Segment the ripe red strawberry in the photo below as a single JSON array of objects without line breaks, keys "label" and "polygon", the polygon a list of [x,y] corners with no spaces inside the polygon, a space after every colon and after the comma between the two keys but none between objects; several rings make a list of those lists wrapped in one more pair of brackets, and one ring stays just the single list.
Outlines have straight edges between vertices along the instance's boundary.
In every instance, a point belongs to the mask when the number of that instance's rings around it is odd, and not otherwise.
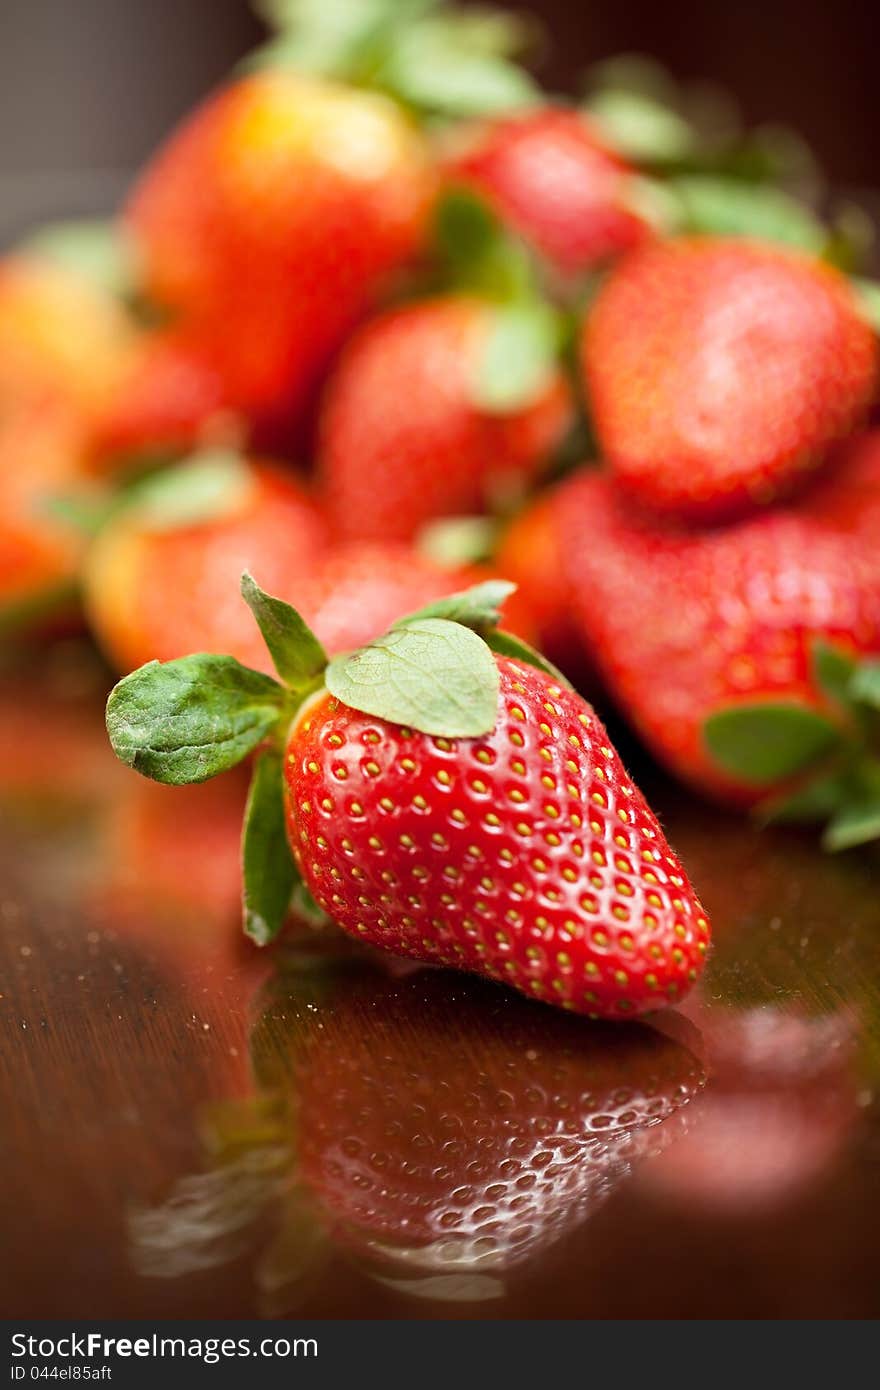
[{"label": "ripe red strawberry", "polygon": [[434,517],[478,511],[500,493],[520,489],[541,470],[571,422],[569,391],[557,367],[529,402],[503,414],[480,406],[476,398],[476,380],[494,322],[494,308],[487,300],[467,295],[448,295],[387,312],[364,327],[347,347],[326,392],[321,413],[318,462],[331,520],[338,535],[348,539],[409,539]]},{"label": "ripe red strawberry", "polygon": [[271,735],[273,740],[256,764],[244,842],[246,926],[255,939],[266,941],[279,930],[296,875],[283,850],[285,823],[277,803],[284,782],[287,836],[303,882],[319,905],[356,938],[404,956],[473,970],[575,1011],[614,1018],[628,1017],[681,997],[697,977],[708,946],[709,926],[684,872],[590,707],[518,640],[497,630],[498,605],[510,587],[496,581],[439,602],[399,623],[367,647],[329,662],[298,614],[244,577],[243,589],[288,690],[227,658],[202,655],[145,667],[119,683],[108,704],[108,729],[118,756],[146,775],[175,783],[204,780],[245,757]]},{"label": "ripe red strawberry", "polygon": [[[607,476],[584,475],[568,483],[562,517],[565,554],[582,631],[612,692],[653,751],[671,770],[704,792],[744,806],[783,792],[800,773],[812,773],[843,752],[837,735],[855,736],[855,725],[844,710],[857,658],[880,656],[880,567],[875,546],[861,543],[835,519],[846,510],[848,483],[840,473],[834,506],[818,509],[811,495],[786,510],[773,510],[718,531],[698,532],[657,524],[633,513],[632,504]],[[835,647],[844,670],[826,673],[821,643]],[[724,718],[724,747],[711,745],[713,720]],[[840,786],[840,807],[856,793]],[[871,698],[853,687],[852,698]],[[847,765],[837,771],[862,776]],[[826,496],[836,491],[829,477]],[[835,810],[835,796],[824,813]]]},{"label": "ripe red strawberry", "polygon": [[634,497],[656,509],[688,519],[715,520],[729,517],[792,491],[805,473],[819,466],[830,444],[850,431],[866,410],[877,388],[878,350],[873,331],[860,316],[850,289],[839,273],[794,251],[741,240],[683,238],[642,249],[620,266],[603,288],[586,321],[582,342],[583,368],[602,452]]},{"label": "ripe red strawberry", "polygon": [[223,380],[229,405],[279,427],[296,421],[326,365],[356,321],[369,307],[388,277],[420,251],[435,180],[423,138],[393,100],[286,70],[262,71],[230,83],[189,116],[148,165],[130,199],[127,220],[145,261],[147,289],[157,301],[177,313],[210,354]]},{"label": "ripe red strawberry", "polygon": [[565,277],[586,272],[599,263],[628,250],[649,235],[651,229],[635,209],[629,188],[635,170],[610,150],[584,115],[561,108],[544,108],[496,121],[474,131],[466,148],[450,162],[452,179],[464,181],[486,195],[498,214]]},{"label": "ripe red strawberry", "polygon": [[500,658],[498,718],[494,729],[481,739],[432,738],[352,710],[325,692],[303,708],[290,730],[285,757],[288,833],[303,879],[318,903],[347,931],[396,954],[475,971],[576,1011],[609,1017],[632,1015],[681,997],[698,975],[708,940],[708,923],[653,815],[627,776],[594,712],[577,696],[521,662]]}]

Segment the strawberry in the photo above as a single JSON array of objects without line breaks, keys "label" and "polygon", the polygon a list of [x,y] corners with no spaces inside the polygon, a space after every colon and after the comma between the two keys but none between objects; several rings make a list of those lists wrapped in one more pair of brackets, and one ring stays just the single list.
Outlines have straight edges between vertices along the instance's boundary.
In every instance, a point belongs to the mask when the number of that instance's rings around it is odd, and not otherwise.
[{"label": "strawberry", "polygon": [[405,306],[379,316],[359,332],[348,345],[326,391],[320,415],[318,465],[334,531],[344,538],[409,540],[426,523],[439,516],[470,512],[489,504],[495,496],[520,488],[538,473],[562,438],[571,420],[570,396],[558,367],[553,367],[513,409],[494,410],[481,404],[478,394],[480,368],[497,322],[495,308],[487,299],[472,295],[455,294]]},{"label": "strawberry", "polygon": [[[262,592],[247,575],[242,586],[287,689],[228,658],[201,655],[144,667],[119,683],[108,702],[108,729],[118,756],[146,775],[174,783],[205,780],[271,740],[256,764],[244,840],[246,928],[260,942],[278,932],[297,875],[318,903],[341,927],[368,943],[433,964],[456,964],[581,1013],[626,1018],[681,997],[697,977],[708,945],[709,925],[680,865],[590,707],[519,640],[497,630],[498,607],[511,586],[495,581],[428,606],[361,650],[330,661],[297,612]],[[294,859],[284,853],[285,830]]]},{"label": "strawberry", "polygon": [[80,414],[54,396],[16,401],[0,412],[0,633],[41,624],[44,619],[67,621],[75,611],[74,596],[84,549],[83,537],[50,509],[54,497],[79,484],[86,466],[86,439]]},{"label": "strawberry", "polygon": [[448,172],[453,182],[463,182],[486,196],[499,215],[544,257],[556,273],[568,278],[592,270],[596,265],[631,249],[650,233],[650,227],[636,209],[631,193],[634,169],[608,147],[585,115],[560,107],[543,107],[491,122],[470,132],[464,147],[449,161]]},{"label": "strawberry", "polygon": [[222,378],[207,356],[176,331],[160,330],[144,334],[132,353],[111,400],[99,415],[96,427],[95,451],[104,468],[112,469],[175,453],[186,453],[203,444],[237,438],[245,431],[228,410]]},{"label": "strawberry", "polygon": [[328,361],[392,273],[410,261],[421,249],[434,178],[424,140],[399,107],[386,97],[288,71],[271,70],[239,78],[211,97],[174,133],[144,171],[129,201],[127,220],[144,260],[147,292],[182,317],[207,352],[224,383],[228,404],[278,428],[298,419]]},{"label": "strawberry", "polygon": [[316,563],[326,543],[325,527],[303,484],[294,475],[258,461],[246,462],[220,453],[145,481],[107,522],[89,550],[84,575],[86,609],[95,634],[109,658],[119,670],[129,670],[153,658],[168,659],[193,650],[223,649],[247,661],[265,664],[265,655],[240,604],[222,599],[244,563],[252,565],[273,585],[285,592]]},{"label": "strawberry", "polygon": [[609,277],[586,320],[582,344],[583,371],[602,452],[633,496],[648,506],[682,518],[713,521],[731,517],[792,491],[807,472],[819,466],[829,446],[856,426],[877,390],[878,345],[842,275],[792,250],[741,240],[705,237],[673,240],[637,251]]},{"label": "strawberry", "polygon": [[849,482],[844,472],[822,485],[823,509],[809,495],[786,510],[772,510],[721,530],[701,532],[657,524],[634,513],[629,500],[606,475],[584,475],[567,484],[562,512],[563,546],[584,641],[590,644],[610,689],[660,761],[703,793],[743,806],[768,804],[814,778],[816,800],[791,804],[809,817],[832,816],[829,844],[853,843],[863,814],[862,834],[867,838],[876,796],[875,762],[859,731],[879,698],[876,659],[880,653],[880,570],[874,545],[862,543],[837,520],[848,512]]},{"label": "strawberry", "polygon": [[0,261],[0,406],[4,410],[31,401],[54,399],[76,415],[84,427],[90,427],[110,399],[127,364],[137,336],[122,307],[115,298],[75,272],[33,252],[21,251]]}]

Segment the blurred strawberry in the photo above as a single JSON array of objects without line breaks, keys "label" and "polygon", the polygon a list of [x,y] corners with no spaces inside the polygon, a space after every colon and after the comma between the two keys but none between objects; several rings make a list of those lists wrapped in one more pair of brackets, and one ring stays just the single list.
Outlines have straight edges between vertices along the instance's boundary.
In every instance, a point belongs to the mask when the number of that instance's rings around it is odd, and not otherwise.
[{"label": "blurred strawberry", "polygon": [[709,237],[672,240],[637,252],[612,274],[588,315],[583,334],[583,368],[602,452],[634,497],[656,509],[689,519],[716,520],[744,512],[792,491],[806,473],[820,465],[829,446],[859,424],[878,387],[878,349],[873,331],[860,316],[854,296],[843,277],[826,265],[793,251],[756,242]]},{"label": "blurred strawberry", "polygon": [[272,70],[237,79],[209,99],[183,123],[147,165],[129,201],[128,222],[144,261],[146,289],[158,302],[181,316],[220,374],[228,404],[272,427],[296,423],[331,356],[392,275],[421,251],[434,179],[425,143],[402,109],[388,98],[288,71]]},{"label": "blurred strawberry", "polygon": [[261,462],[246,462],[233,455],[216,454],[146,480],[105,524],[89,551],[84,576],[86,608],[96,636],[110,659],[119,670],[128,670],[154,658],[164,660],[195,650],[218,649],[265,669],[268,659],[254,632],[253,622],[238,594],[238,576],[249,566],[283,592],[289,591],[316,563],[326,542],[324,525],[303,484],[293,475]]},{"label": "blurred strawberry", "polygon": [[559,488],[541,494],[526,505],[505,530],[495,554],[494,564],[499,575],[517,584],[517,593],[526,603],[534,616],[537,646],[554,662],[571,674],[575,668],[586,666],[582,643],[572,614],[572,597],[565,567],[562,560],[560,527],[557,520],[558,500],[565,490]]},{"label": "blurred strawberry", "polygon": [[224,387],[219,372],[205,354],[178,332],[161,330],[144,333],[130,357],[111,397],[97,421],[95,450],[104,468],[117,468],[168,455],[188,453],[200,445],[239,440],[245,429],[227,407]]},{"label": "blurred strawberry", "polygon": [[75,589],[85,546],[82,533],[52,510],[55,497],[81,482],[86,452],[86,440],[79,415],[55,398],[33,397],[28,404],[12,403],[0,409],[0,633],[68,618],[75,610]]},{"label": "blurred strawberry", "polygon": [[573,414],[568,388],[552,358],[516,399],[496,404],[485,392],[487,363],[492,371],[492,353],[518,332],[515,308],[506,313],[484,297],[456,293],[405,306],[376,318],[351,339],[327,388],[320,417],[318,463],[331,522],[340,537],[407,540],[434,517],[474,512],[501,498],[515,495],[540,472],[568,429]]},{"label": "blurred strawberry", "polygon": [[20,252],[0,261],[0,405],[4,410],[17,404],[52,396],[89,426],[111,397],[135,343],[135,331],[118,299],[73,271],[35,253]]},{"label": "blurred strawberry", "polygon": [[660,526],[639,516],[609,478],[587,474],[568,485],[562,519],[565,558],[582,632],[620,705],[661,761],[701,791],[740,805],[765,804],[798,789],[804,796],[789,806],[807,819],[831,819],[827,842],[835,847],[878,833],[875,750],[864,739],[864,721],[880,699],[876,676],[880,654],[880,569],[875,545],[858,543],[834,518],[847,511],[848,477],[842,472],[826,484],[836,504],[816,514],[812,496],[786,510],[773,510],[721,530],[699,532]]},{"label": "blurred strawberry", "polygon": [[463,148],[450,162],[447,170],[453,181],[463,181],[486,196],[498,214],[549,262],[554,271],[567,278],[587,272],[598,264],[627,251],[650,234],[650,227],[635,207],[632,191],[635,171],[608,147],[585,115],[559,107],[543,107],[493,122],[472,131]]}]

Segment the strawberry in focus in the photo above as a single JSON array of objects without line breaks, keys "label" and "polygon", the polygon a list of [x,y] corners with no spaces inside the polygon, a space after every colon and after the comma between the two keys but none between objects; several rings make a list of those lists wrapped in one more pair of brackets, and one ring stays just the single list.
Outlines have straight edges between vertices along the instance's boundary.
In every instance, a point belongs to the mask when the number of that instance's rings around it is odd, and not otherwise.
[{"label": "strawberry in focus", "polygon": [[878,349],[873,330],[861,317],[846,279],[829,267],[790,250],[742,240],[681,238],[638,250],[609,277],[586,319],[582,342],[583,373],[603,454],[632,497],[659,511],[689,520],[725,520],[792,492],[805,475],[820,465],[830,445],[851,431],[866,412],[877,390]]},{"label": "strawberry in focus", "polygon": [[593,710],[535,653],[496,625],[510,585],[495,580],[428,605],[361,649],[329,660],[299,613],[261,591],[246,574],[241,585],[285,686],[222,656],[201,655],[145,666],[118,684],[108,701],[107,726],[117,755],[145,775],[176,784],[207,779],[262,747],[254,772],[244,835],[245,929],[262,944],[279,932],[297,878],[322,909],[358,940],[428,963],[454,965],[507,983],[527,994],[588,1015],[621,1019],[681,999],[699,975],[709,943],[709,922],[655,818],[628,777]]},{"label": "strawberry in focus", "polygon": [[411,539],[424,524],[438,517],[476,512],[521,491],[544,467],[571,424],[572,412],[569,390],[558,367],[553,368],[528,399],[509,410],[491,411],[477,400],[478,373],[493,327],[494,306],[487,300],[473,295],[455,294],[409,305],[383,314],[364,327],[349,343],[326,390],[320,415],[318,467],[334,532],[346,539]]},{"label": "strawberry in focus", "polygon": [[305,706],[288,737],[284,759],[289,837],[303,878],[315,899],[344,929],[395,954],[462,968],[507,982],[523,992],[596,1016],[625,1016],[660,1007],[685,993],[701,968],[709,927],[682,870],[645,803],[627,776],[600,723],[582,700],[544,674],[502,657],[497,721],[490,735],[473,741],[428,737],[352,711],[328,694]]}]

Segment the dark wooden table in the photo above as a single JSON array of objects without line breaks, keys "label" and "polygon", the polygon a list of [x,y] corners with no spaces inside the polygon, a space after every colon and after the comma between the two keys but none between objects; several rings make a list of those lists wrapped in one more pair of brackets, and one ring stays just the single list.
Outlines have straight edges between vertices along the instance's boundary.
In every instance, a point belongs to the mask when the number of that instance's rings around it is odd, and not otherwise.
[{"label": "dark wooden table", "polygon": [[713,915],[717,942],[707,978],[684,1012],[611,1031],[461,978],[379,961],[325,931],[303,926],[271,954],[249,949],[236,931],[237,845],[242,786],[237,778],[182,792],[153,787],[116,765],[104,742],[101,711],[107,676],[75,642],[4,678],[0,690],[0,1197],[3,1252],[0,1307],[7,1316],[709,1317],[864,1317],[880,1315],[880,860],[871,850],[826,859],[808,835],[763,832],[689,800],[655,777],[648,788]]}]

